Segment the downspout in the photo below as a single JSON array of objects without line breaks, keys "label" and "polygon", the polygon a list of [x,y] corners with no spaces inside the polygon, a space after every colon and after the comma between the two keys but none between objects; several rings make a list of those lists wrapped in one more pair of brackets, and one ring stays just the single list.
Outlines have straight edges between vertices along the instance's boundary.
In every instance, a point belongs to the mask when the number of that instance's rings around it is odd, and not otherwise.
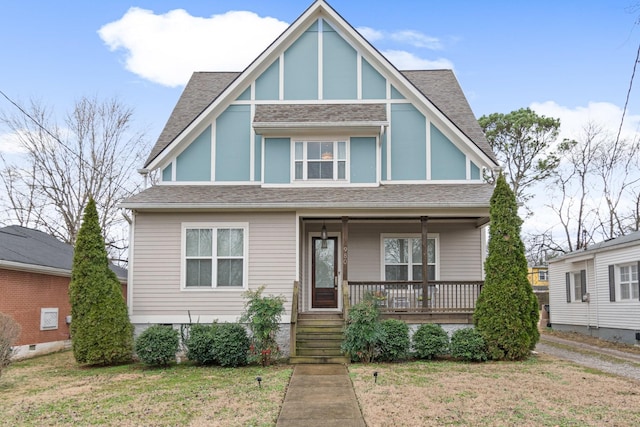
[{"label": "downspout", "polygon": [[134,240],[133,238],[134,234],[135,222],[135,212],[136,211],[132,210],[133,219],[123,210],[121,213],[129,225],[129,246],[128,253],[127,276],[127,305],[129,317],[131,317],[133,313],[133,296],[133,291],[132,293],[133,285],[134,244]]}]

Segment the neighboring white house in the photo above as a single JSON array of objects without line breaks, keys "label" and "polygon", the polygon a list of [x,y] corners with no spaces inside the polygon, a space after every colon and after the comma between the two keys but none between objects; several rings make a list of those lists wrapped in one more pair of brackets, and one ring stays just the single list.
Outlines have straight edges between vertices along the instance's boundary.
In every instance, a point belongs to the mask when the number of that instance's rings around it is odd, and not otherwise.
[{"label": "neighboring white house", "polygon": [[563,331],[574,331],[609,340],[636,344],[640,343],[640,287],[639,282],[640,260],[640,231],[631,234],[602,242],[583,250],[573,252],[556,259],[549,261],[550,315],[552,328]]}]

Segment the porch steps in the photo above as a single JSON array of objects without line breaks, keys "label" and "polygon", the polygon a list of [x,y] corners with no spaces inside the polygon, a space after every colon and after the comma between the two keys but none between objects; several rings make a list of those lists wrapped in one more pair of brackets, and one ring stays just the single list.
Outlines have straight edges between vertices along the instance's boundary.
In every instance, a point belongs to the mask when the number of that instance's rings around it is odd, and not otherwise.
[{"label": "porch steps", "polygon": [[343,364],[348,362],[348,358],[343,355],[340,349],[343,338],[344,321],[341,314],[299,314],[298,319],[296,335],[296,355],[290,357],[290,363],[294,364],[311,363],[338,363]]}]

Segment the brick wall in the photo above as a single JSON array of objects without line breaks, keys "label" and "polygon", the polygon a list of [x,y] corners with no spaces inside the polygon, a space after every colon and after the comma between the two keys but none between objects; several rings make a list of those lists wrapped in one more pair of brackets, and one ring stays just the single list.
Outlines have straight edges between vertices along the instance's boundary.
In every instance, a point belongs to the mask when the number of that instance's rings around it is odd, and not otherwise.
[{"label": "brick wall", "polygon": [[[13,317],[22,327],[21,335],[16,345],[27,345],[66,340],[69,339],[69,327],[64,319],[71,314],[68,292],[70,278],[12,270],[0,269],[0,311]],[[58,308],[58,328],[54,330],[40,330],[41,308]],[[126,285],[123,285],[123,294],[126,300]]]}]

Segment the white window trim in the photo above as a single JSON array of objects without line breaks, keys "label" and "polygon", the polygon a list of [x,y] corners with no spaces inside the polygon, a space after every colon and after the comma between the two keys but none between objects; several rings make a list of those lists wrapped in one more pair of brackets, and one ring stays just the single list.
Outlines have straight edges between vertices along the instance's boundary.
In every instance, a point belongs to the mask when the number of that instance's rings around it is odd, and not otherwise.
[{"label": "white window trim", "polygon": [[[244,291],[248,289],[248,262],[249,223],[245,222],[188,222],[182,223],[181,236],[181,261],[180,284],[181,291],[192,292],[233,292]],[[243,229],[243,282],[242,287],[238,287],[224,286],[218,287],[215,279],[217,276],[217,269],[216,256],[212,255],[212,287],[186,287],[186,231],[189,229]],[[217,231],[214,238],[217,239]],[[212,243],[218,241],[212,239]]]},{"label": "white window trim", "polygon": [[[637,269],[637,263],[629,263],[621,264],[616,266],[616,301],[638,301],[638,295],[634,295],[634,289],[638,289],[638,282],[640,279],[640,271],[637,272],[637,279],[635,282],[632,277],[632,270],[635,266]],[[622,284],[629,284],[629,298],[622,298]],[[624,267],[629,268],[629,281],[622,282],[622,268],[626,268]]]},{"label": "white window trim", "polygon": [[[382,281],[386,281],[385,274],[385,253],[384,240],[391,238],[414,238],[421,239],[422,235],[419,233],[380,233],[380,276]],[[435,279],[436,281],[440,280],[440,266],[439,233],[428,233],[426,238],[435,240]]]},{"label": "white window trim", "polygon": [[[290,174],[292,183],[299,184],[316,184],[320,183],[325,184],[339,184],[350,183],[350,138],[346,137],[331,137],[291,138],[291,169]],[[308,168],[307,147],[309,142],[332,142],[334,145],[334,157],[333,161],[334,165],[333,169],[335,178],[331,179],[307,179]],[[295,147],[298,142],[303,143],[303,179],[296,179],[296,156]],[[337,178],[338,170],[338,162],[342,160],[337,158],[338,149],[338,142],[345,142],[345,178],[341,179]]]},{"label": "white window trim", "polygon": [[538,281],[548,281],[548,270],[538,270]]},{"label": "white window trim", "polygon": [[[53,330],[57,330],[59,322],[59,308],[41,308],[40,331]],[[55,325],[48,326],[45,321],[45,316],[51,314],[55,314],[56,320]]]}]

